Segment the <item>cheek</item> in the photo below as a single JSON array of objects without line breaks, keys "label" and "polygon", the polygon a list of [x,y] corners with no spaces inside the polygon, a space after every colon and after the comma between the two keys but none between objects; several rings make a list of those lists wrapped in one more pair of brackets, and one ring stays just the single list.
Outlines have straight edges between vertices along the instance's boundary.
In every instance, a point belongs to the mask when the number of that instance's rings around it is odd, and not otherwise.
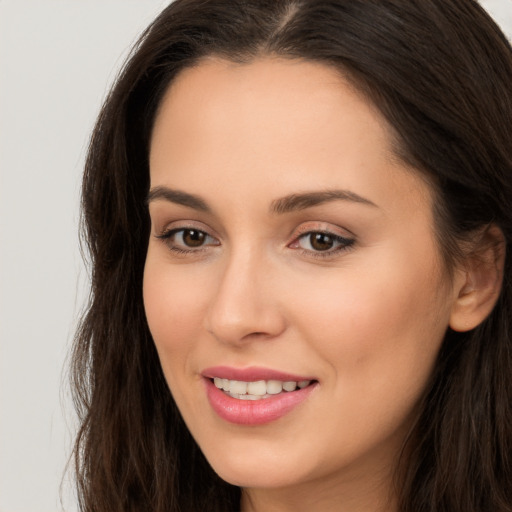
[{"label": "cheek", "polygon": [[297,298],[296,322],[301,322],[305,339],[314,340],[317,353],[330,364],[338,387],[335,391],[343,402],[354,397],[364,398],[370,411],[370,404],[376,405],[392,396],[401,398],[405,409],[411,405],[422,391],[430,374],[447,327],[449,316],[449,303],[440,291],[444,288],[432,256],[428,258],[428,251],[420,258],[410,252],[388,251],[382,250],[378,258],[372,258],[372,264],[350,267],[336,275],[336,279],[317,280],[314,287],[306,287],[314,292],[303,296],[300,305]]},{"label": "cheek", "polygon": [[[351,273],[342,276],[340,280],[327,282],[323,285],[317,281],[314,287],[308,287],[310,291],[301,298],[300,305],[296,295],[295,301],[297,305],[298,317],[307,318],[312,327],[329,334],[328,338],[332,340],[335,348],[341,346],[363,352],[365,347],[370,348],[381,343],[392,347],[393,341],[406,340],[413,345],[418,337],[434,337],[445,310],[436,299],[438,290],[435,281],[419,272],[415,275],[396,272],[388,268],[384,274],[377,270]],[[342,336],[349,332],[351,336]]]},{"label": "cheek", "polygon": [[181,272],[173,266],[148,254],[144,274],[143,293],[145,310],[149,328],[156,346],[166,376],[170,377],[171,373],[168,366],[172,364],[183,369],[183,361],[199,341],[198,331],[203,324],[208,294],[205,288],[204,279],[193,273]]}]

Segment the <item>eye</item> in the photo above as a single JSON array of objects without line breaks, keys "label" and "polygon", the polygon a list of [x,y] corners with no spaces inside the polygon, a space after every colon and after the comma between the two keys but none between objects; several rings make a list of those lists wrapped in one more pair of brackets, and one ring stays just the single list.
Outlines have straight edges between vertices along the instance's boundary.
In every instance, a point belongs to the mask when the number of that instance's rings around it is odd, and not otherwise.
[{"label": "eye", "polygon": [[206,246],[214,246],[219,245],[219,241],[204,231],[194,228],[178,228],[169,230],[156,237],[163,240],[170,249],[176,252],[182,253],[195,252]]},{"label": "eye", "polygon": [[330,250],[335,246],[336,240],[334,236],[329,234],[320,232],[310,233],[299,238],[299,246],[304,249],[318,251],[326,251]]},{"label": "eye", "polygon": [[318,257],[326,257],[331,256],[341,251],[348,249],[356,241],[353,239],[349,239],[328,231],[308,231],[295,239],[289,247],[299,249],[308,254]]},{"label": "eye", "polygon": [[188,247],[194,248],[202,246],[209,236],[204,232],[194,229],[186,229],[184,230],[180,230],[174,233],[174,242]]}]

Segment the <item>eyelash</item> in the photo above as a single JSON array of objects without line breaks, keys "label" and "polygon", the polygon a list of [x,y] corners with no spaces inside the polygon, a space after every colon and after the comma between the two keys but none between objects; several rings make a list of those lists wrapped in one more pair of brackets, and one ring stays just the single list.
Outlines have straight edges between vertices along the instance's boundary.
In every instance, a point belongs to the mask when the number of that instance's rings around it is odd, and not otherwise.
[{"label": "eyelash", "polygon": [[[287,247],[296,249],[306,256],[322,259],[331,258],[340,253],[348,250],[355,244],[355,239],[343,237],[327,230],[313,230],[309,229],[299,234]],[[205,251],[208,246],[216,246],[221,244],[219,243],[206,245],[202,244],[196,248],[190,248],[188,249],[171,244],[171,238],[182,232],[182,236],[188,231],[192,231],[205,237],[206,241],[208,238],[216,240],[205,231],[192,227],[182,227],[180,228],[170,229],[155,237],[163,241],[170,250],[177,254],[184,255],[198,253]],[[334,249],[328,249],[324,251],[317,251],[300,247],[300,241],[314,235],[323,235],[329,237],[333,244],[340,244]]]},{"label": "eyelash", "polygon": [[[182,255],[197,253],[201,252],[205,250],[205,245],[202,245],[197,248],[193,248],[187,249],[183,247],[179,247],[175,245],[172,245],[172,239],[176,234],[181,233],[185,234],[187,231],[191,232],[192,231],[205,236],[206,240],[208,238],[215,239],[205,231],[192,227],[182,227],[180,228],[170,229],[166,231],[159,235],[156,235],[156,238],[162,240],[170,250],[178,254],[184,254]],[[212,244],[215,245],[220,245],[218,244]]]},{"label": "eyelash", "polygon": [[[351,238],[347,238],[327,230],[323,230],[319,229],[315,230],[308,229],[297,236],[288,246],[289,247],[297,245],[297,249],[303,254],[307,256],[322,259],[332,258],[345,251],[349,250],[355,244],[355,239]],[[323,251],[317,251],[309,249],[305,249],[299,246],[300,240],[306,239],[314,235],[323,235],[330,238],[333,244],[340,244],[336,248]]]}]

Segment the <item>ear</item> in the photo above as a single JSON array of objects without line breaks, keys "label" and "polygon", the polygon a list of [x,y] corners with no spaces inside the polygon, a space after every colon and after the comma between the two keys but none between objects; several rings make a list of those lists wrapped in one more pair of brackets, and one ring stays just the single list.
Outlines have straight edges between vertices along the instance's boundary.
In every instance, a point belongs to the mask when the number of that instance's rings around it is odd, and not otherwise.
[{"label": "ear", "polygon": [[478,326],[491,312],[498,298],[501,291],[505,258],[505,238],[500,228],[492,224],[484,232],[480,232],[476,238],[471,244],[471,249],[457,271],[457,275],[454,280],[456,297],[452,307],[450,318],[450,326],[453,330],[461,332],[468,331]]}]

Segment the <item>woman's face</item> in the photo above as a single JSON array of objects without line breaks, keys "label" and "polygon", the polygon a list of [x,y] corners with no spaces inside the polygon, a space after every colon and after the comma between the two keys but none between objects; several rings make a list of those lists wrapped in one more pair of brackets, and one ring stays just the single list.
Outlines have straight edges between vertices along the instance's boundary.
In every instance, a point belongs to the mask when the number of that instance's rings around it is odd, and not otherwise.
[{"label": "woman's face", "polygon": [[[166,94],[156,120],[150,150],[151,191],[148,199],[152,225],[144,277],[144,298],[147,318],[170,390],[190,430],[209,462],[222,478],[242,487],[280,489],[317,483],[343,485],[359,477],[386,480],[432,368],[448,323],[455,293],[446,276],[435,241],[431,191],[426,183],[394,157],[389,129],[380,114],[333,70],[317,63],[267,58],[241,65],[213,58],[181,73]],[[229,387],[234,398],[217,386]]]}]

